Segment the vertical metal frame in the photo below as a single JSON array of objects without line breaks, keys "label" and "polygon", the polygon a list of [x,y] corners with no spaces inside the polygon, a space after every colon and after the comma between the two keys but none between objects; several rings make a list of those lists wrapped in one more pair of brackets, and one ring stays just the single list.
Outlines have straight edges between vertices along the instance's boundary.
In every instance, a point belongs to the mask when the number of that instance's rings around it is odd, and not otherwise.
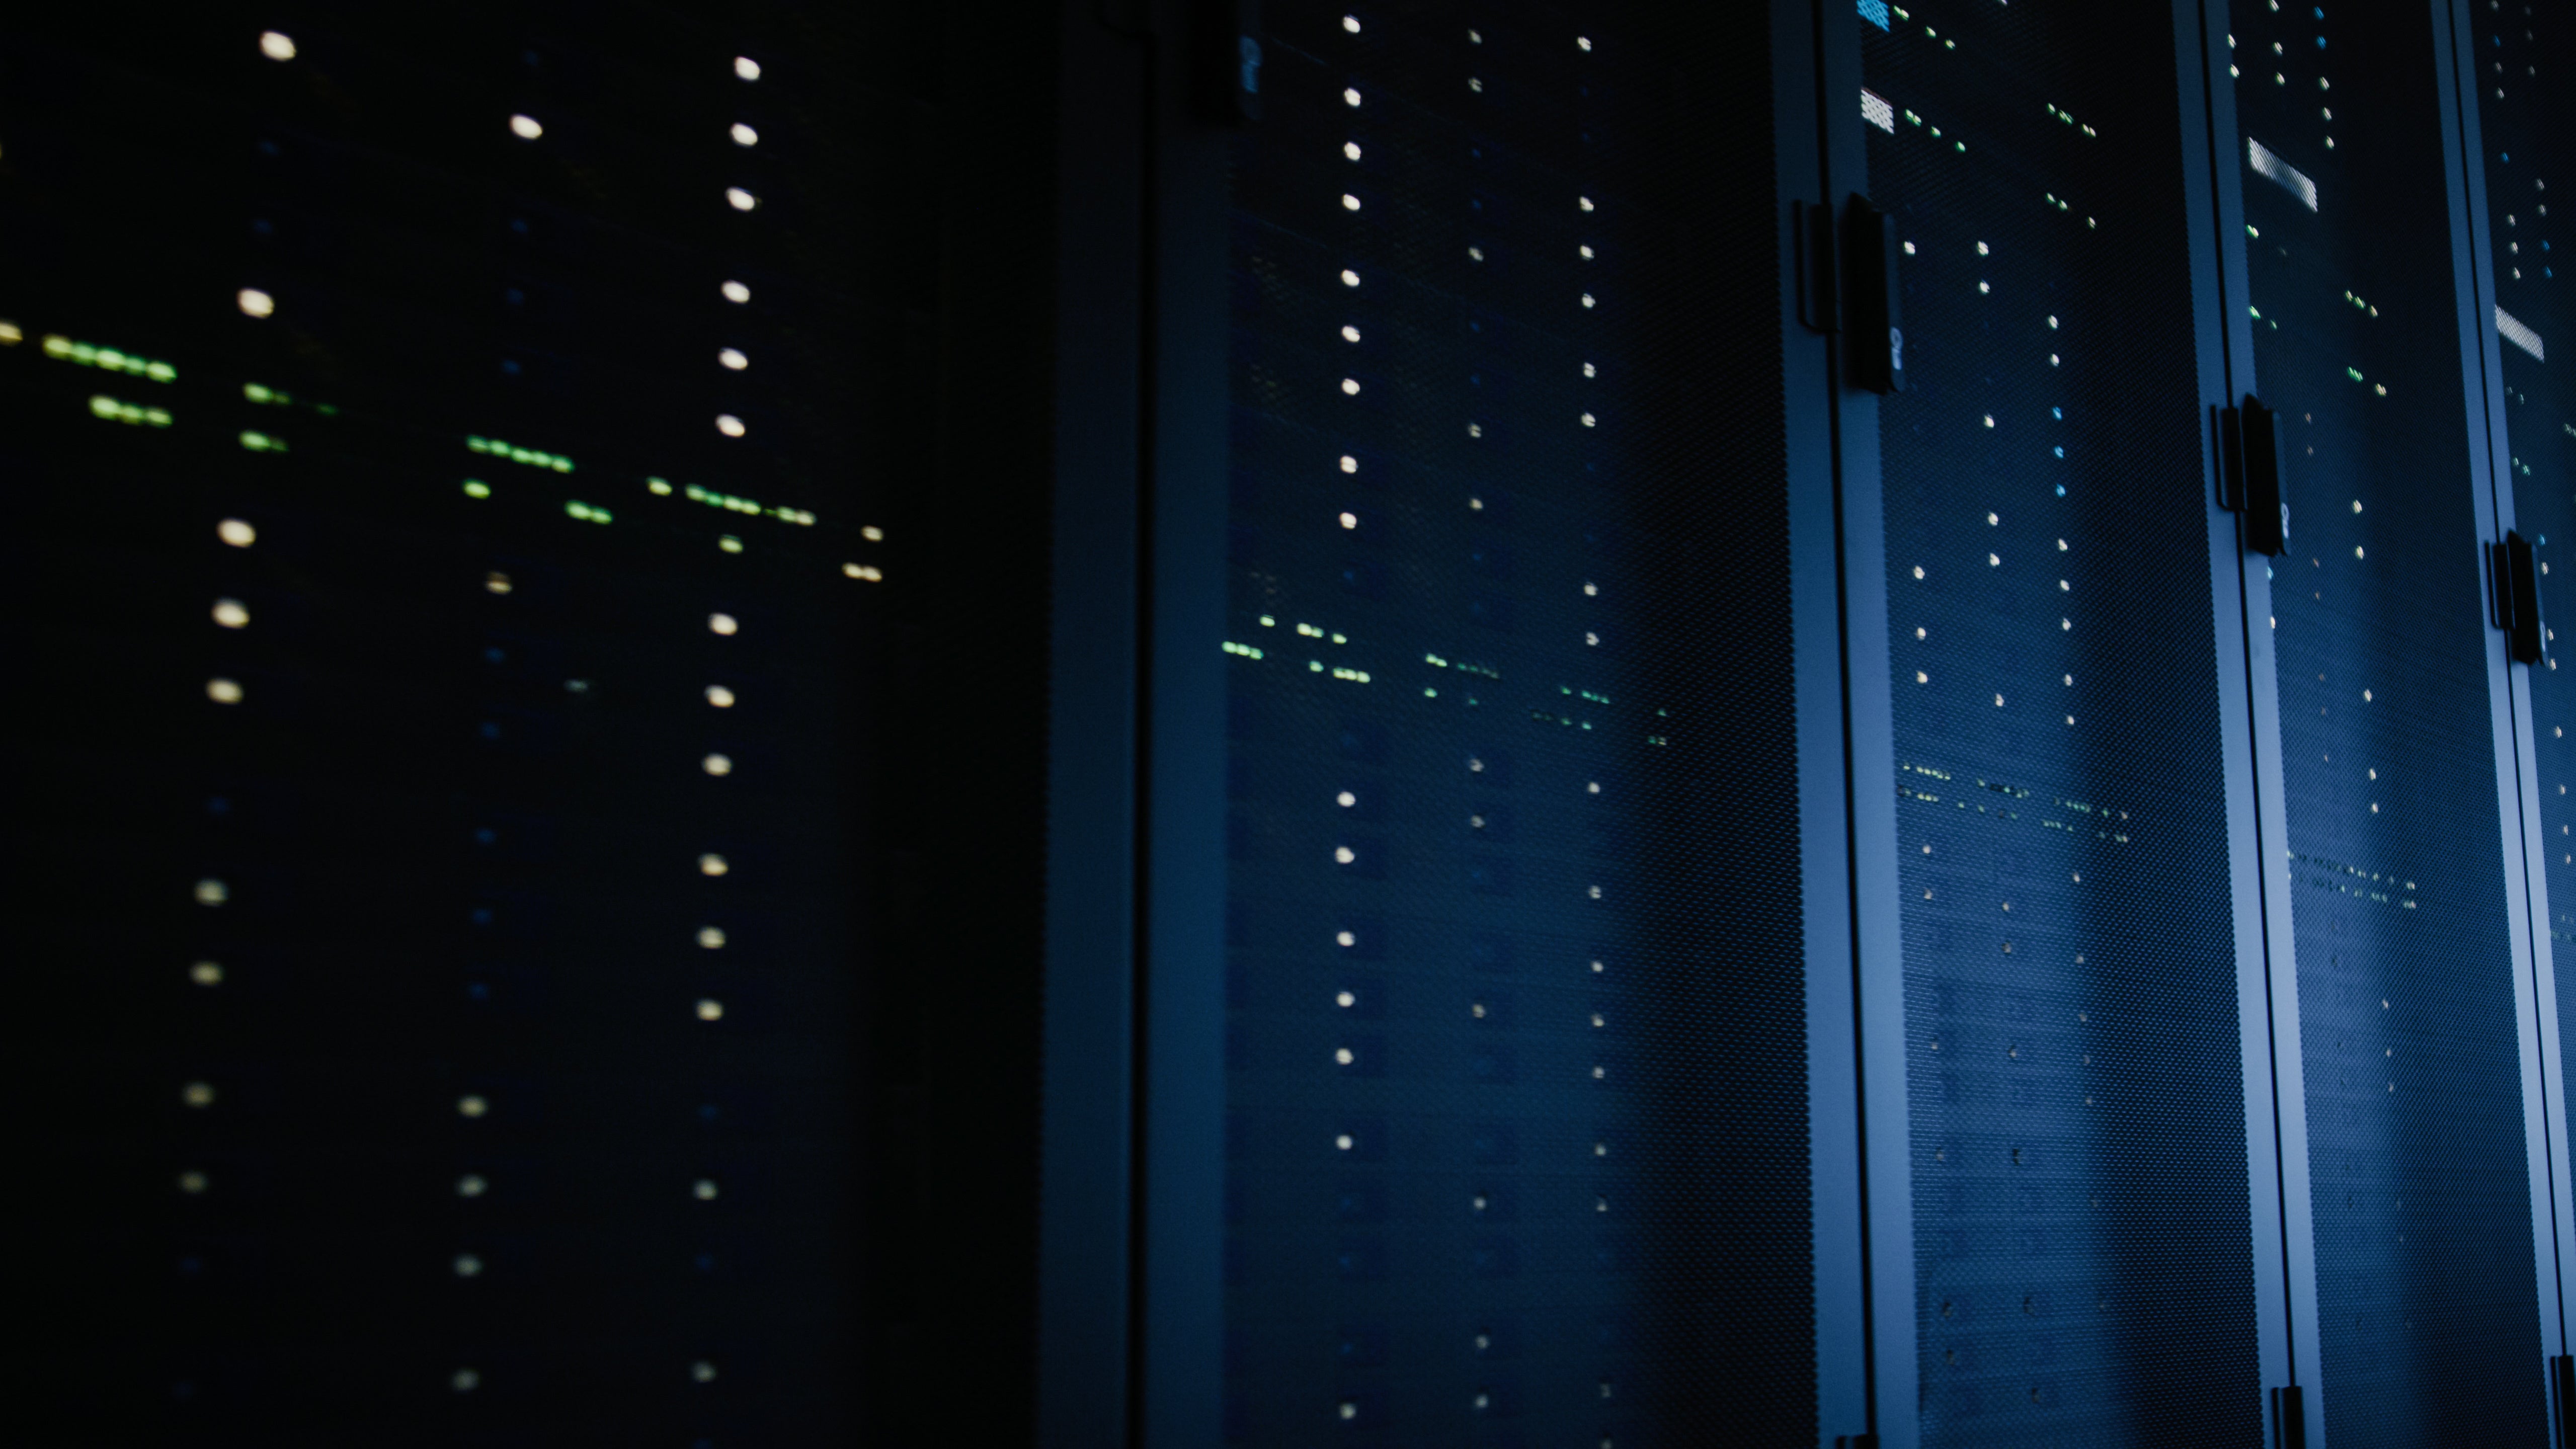
[{"label": "vertical metal frame", "polygon": [[1138,1443],[1175,1448],[1222,1443],[1227,864],[1224,652],[1229,454],[1228,131],[1211,120],[1193,63],[1221,6],[1154,0],[1144,153],[1145,181],[1142,556],[1145,593],[1139,686],[1141,819],[1137,1134],[1142,1154],[1134,1177],[1137,1322],[1132,1327],[1134,1431]]},{"label": "vertical metal frame", "polygon": [[[2528,666],[2511,662],[2500,630],[2484,634],[2511,926],[2527,1156],[2531,1186],[2542,1352],[2542,1393],[2551,1396],[2546,1360],[2566,1352],[2565,1271],[2576,1236],[2571,1226],[2562,1062],[2548,906]],[[2513,489],[2498,332],[2471,18],[2467,3],[2431,0],[2435,59],[2440,68],[2446,200],[2449,207],[2463,384],[2482,551],[2514,526]]]},{"label": "vertical metal frame", "polygon": [[[1846,384],[1846,349],[1839,337],[1830,349],[1826,387],[1833,431],[1843,684],[1844,786],[1858,1041],[1870,1429],[1881,1449],[1912,1449],[1919,1443],[1919,1387],[1905,1003],[1895,793],[1895,762],[1878,398]],[[1818,0],[1815,19],[1823,197],[1840,211],[1842,198],[1867,189],[1867,158],[1857,103],[1861,89],[1859,16],[1848,0]]]},{"label": "vertical metal frame", "polygon": [[1222,653],[1226,402],[1223,132],[1191,113],[1188,9],[1177,0],[1113,4],[1071,0],[1058,9],[1054,501],[1049,669],[1046,964],[1041,1166],[1037,1441],[1050,1446],[1219,1443],[1221,1430],[1224,896]]},{"label": "vertical metal frame", "polygon": [[1818,1440],[1823,1449],[1870,1430],[1869,1284],[1857,1002],[1851,803],[1834,446],[1835,358],[1827,337],[1801,324],[1802,269],[1795,207],[1828,201],[1819,110],[1817,0],[1772,0],[1771,13],[1776,161],[1774,207],[1778,239],[1797,734],[1797,779],[1803,898]]},{"label": "vertical metal frame", "polygon": [[[2275,706],[2275,782],[2277,778],[2277,700],[2272,694],[2269,576],[2258,554],[2247,553],[2234,516],[2218,504],[2218,435],[2201,428],[2202,518],[2210,543],[2210,621],[2218,641],[2218,704],[2228,804],[2228,887],[2236,930],[2236,1019],[2244,1055],[2246,1180],[2254,1257],[2254,1347],[2264,1390],[2309,1382],[2299,1373],[2294,1348],[2316,1340],[2316,1292],[2309,1249],[2306,1108],[2286,1115],[2280,1097],[2280,1002],[2298,1009],[2298,981],[2290,970],[2288,901],[2269,887],[2270,838],[2283,830],[2279,810],[2264,810],[2257,757],[2257,675],[2266,706]],[[2191,240],[2192,300],[2202,419],[2234,401],[2233,342],[2244,327],[2221,261],[2225,237],[2244,237],[2244,193],[2214,183],[2221,173],[2231,179],[2237,103],[2217,67],[2226,67],[2226,5],[2174,4],[2174,64],[2182,123],[2182,180]],[[2290,1246],[2287,1183],[2298,1183],[2298,1254]],[[2298,1080],[2298,1030],[2290,1017],[2290,1080]],[[2306,1284],[2306,1333],[2300,1333],[2300,1293],[2294,1284]]]},{"label": "vertical metal frame", "polygon": [[1128,1441],[1131,1174],[1136,1008],[1139,703],[1144,685],[1139,665],[1143,379],[1144,105],[1149,64],[1145,38],[1110,27],[1097,6],[1070,0],[1056,8],[1054,267],[1052,614],[1048,622],[1047,775],[1037,1303],[1037,1440],[1049,1446],[1114,1449]]},{"label": "vertical metal frame", "polygon": [[[2240,1019],[2244,1035],[2249,1177],[2257,1201],[2255,1245],[2261,1354],[2266,1389],[2298,1386],[2304,1393],[2307,1443],[2314,1449],[2324,1445],[2313,1223],[2299,1007],[2292,928],[2270,566],[2264,556],[2244,550],[2234,516],[2212,509],[2212,567],[2223,638],[2241,638],[2243,675],[2227,679],[2231,829],[2251,832],[2251,853],[2231,852],[2239,918]],[[2240,132],[2232,85],[2227,0],[2184,0],[2186,121],[2195,90],[2204,127],[2186,162],[2194,182],[2194,276],[2202,333],[2203,407],[2234,403],[2256,389],[2248,295]]]}]

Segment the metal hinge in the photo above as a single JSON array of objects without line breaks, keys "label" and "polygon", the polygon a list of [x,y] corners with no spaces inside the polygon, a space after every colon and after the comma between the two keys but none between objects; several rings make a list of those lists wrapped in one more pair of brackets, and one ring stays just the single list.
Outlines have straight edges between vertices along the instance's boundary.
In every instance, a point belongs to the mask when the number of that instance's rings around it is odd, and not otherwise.
[{"label": "metal hinge", "polygon": [[2277,415],[2249,393],[2239,407],[2219,407],[2222,506],[2242,515],[2244,548],[2273,557],[2286,552],[2288,520]]},{"label": "metal hinge", "polygon": [[2509,529],[2503,541],[2489,546],[2491,595],[2495,625],[2505,633],[2509,657],[2515,662],[2539,665],[2546,656],[2547,633],[2542,622],[2537,580],[2538,566],[2532,542]]}]

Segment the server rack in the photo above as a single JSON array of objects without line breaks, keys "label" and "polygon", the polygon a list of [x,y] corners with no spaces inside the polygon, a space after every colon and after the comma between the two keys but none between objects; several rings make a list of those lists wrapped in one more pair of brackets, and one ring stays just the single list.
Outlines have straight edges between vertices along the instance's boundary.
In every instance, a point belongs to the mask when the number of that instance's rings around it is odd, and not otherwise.
[{"label": "server rack", "polygon": [[[2563,153],[2549,126],[2564,115],[2564,100],[2538,80],[2565,61],[2564,10],[2531,5],[2456,6],[2449,19],[2460,177],[2467,204],[2463,302],[2475,344],[2467,356],[2484,385],[2469,397],[2472,436],[2494,495],[2502,553],[2490,552],[2490,581],[2508,586],[2496,599],[2496,623],[2507,627],[2508,670],[2510,743],[2522,807],[2518,862],[2531,948],[2530,989],[2537,1019],[2539,1095],[2545,1100],[2550,1217],[2534,1248],[2559,1294],[2543,1300],[2541,1339],[2549,1355],[2548,1392],[2562,1437],[2576,1396],[2566,1344],[2565,1280],[2576,1236],[2571,1217],[2565,1125],[2564,1000],[2554,962],[2565,913],[2551,906],[2551,884],[2566,880],[2564,788],[2554,640],[2542,608],[2547,587],[2538,542],[2563,521],[2565,386],[2547,380],[2545,335],[2565,330],[2544,206]],[[2519,592],[2510,586],[2523,539],[2531,552]]]},{"label": "server rack", "polygon": [[[1741,193],[1772,194],[1769,49],[1729,62],[1745,88],[1688,85],[1664,57],[1715,43],[1635,15],[1272,6],[1259,33],[1261,119],[1229,143],[1231,249],[1226,633],[1168,604],[1161,569],[1203,567],[1157,543],[1155,617],[1226,666],[1226,973],[1151,980],[1148,1017],[1226,1023],[1149,1041],[1144,1178],[1204,1214],[1140,1238],[1144,1293],[1189,1276],[1177,1355],[1148,1317],[1141,1412],[1149,1435],[1305,1443],[1312,1436],[1685,1435],[1781,1419],[1799,1442],[1817,1434],[1810,1200],[1833,1158],[1810,1145],[1804,867],[1768,815],[1816,810],[1797,764],[1805,709],[1787,616],[1792,573],[1778,362],[1785,302],[1771,207],[1728,211]],[[1149,833],[1148,867],[1199,880],[1217,842]],[[1165,1129],[1211,1134],[1223,1111],[1223,1152],[1156,1162]],[[1768,685],[1734,693],[1690,641],[1706,637]],[[1712,1218],[1699,1186],[1722,1170],[1744,1212]],[[1809,745],[1838,776],[1831,694]],[[1749,1365],[1723,1391],[1694,1370],[1703,1355]],[[1222,1257],[1200,1244],[1222,1210]]]},{"label": "server rack", "polygon": [[[2264,1386],[2285,1376],[2273,1159],[2267,1073],[2242,1028],[2261,998],[2253,793],[2240,674],[2241,600],[2225,578],[2236,525],[2219,507],[2209,413],[2217,392],[2196,34],[2159,12],[2085,24],[2015,11],[1892,5],[1847,18],[1834,182],[1891,216],[1908,379],[1902,392],[1847,397],[1844,428],[1845,498],[1873,497],[1886,544],[1846,548],[1883,630],[1853,669],[1882,679],[1871,759],[1898,797],[1893,829],[1866,842],[1882,873],[1862,904],[1894,917],[1878,955],[1863,957],[1872,1095],[1874,1166],[1912,1178],[1912,1214],[1872,1217],[1877,1279],[1881,1443],[2169,1436],[2201,1442],[2260,1442]],[[2208,856],[2188,862],[2153,842],[2168,829]]]},{"label": "server rack", "polygon": [[32,691],[11,711],[13,911],[26,930],[24,1042],[43,1192],[20,1275],[41,1409],[113,1442],[811,1442],[843,1435],[1025,1437],[1033,1388],[975,1365],[1022,1356],[1032,1317],[1042,741],[1021,726],[1029,686],[990,651],[1045,606],[1043,338],[1054,279],[1024,270],[1035,169],[1012,93],[1053,94],[1044,37],[975,39],[929,11],[468,5],[423,17],[292,6],[212,7],[118,27],[36,9],[7,17],[0,354],[13,577],[58,620],[17,634]]},{"label": "server rack", "polygon": [[[2566,100],[2539,81],[2566,60],[2562,8],[2464,5],[2452,18],[2452,52],[2458,65],[2460,140],[2470,237],[2465,265],[2484,395],[2470,400],[2501,527],[2531,547],[2528,596],[2500,598],[2499,621],[2525,630],[2509,652],[2528,668],[2510,671],[2514,765],[2522,785],[2522,861],[2532,944],[2532,990],[2540,1019],[2540,1077],[2551,1101],[2547,1136],[2553,1221],[2538,1251],[2557,1273],[2562,1297],[2543,1308],[2543,1340],[2554,1344],[2549,1387],[2563,1435],[2576,1391],[2566,1350],[2566,1273],[2576,1242],[2571,1230],[2566,1152],[2566,1003],[2554,954],[2565,937],[2568,866],[2563,700],[2548,619],[2548,535],[2566,526],[2568,388],[2545,369],[2549,335],[2566,333],[2568,309],[2558,293],[2547,193],[2567,154],[2552,129],[2566,114]],[[2514,568],[2512,540],[2505,546],[2504,571]]]},{"label": "server rack", "polygon": [[[2523,1438],[2546,1432],[2548,1407],[2531,1374],[2555,1350],[2549,1135],[2526,922],[2480,839],[2492,821],[2502,861],[2519,873],[2521,832],[2504,638],[2489,626],[2482,542],[2501,539],[2483,453],[2467,425],[2481,404],[2468,225],[2444,15],[2340,18],[2236,6],[2231,15],[2246,166],[2246,310],[2256,384],[2281,411],[2287,498],[2301,538],[2272,564],[2285,834],[2301,1007],[2318,1305],[2318,1428],[2340,1440],[2391,1443],[2473,1431]],[[2368,295],[2404,278],[2417,287],[2395,304]],[[2397,779],[2425,792],[2418,807],[2388,798]],[[2420,1032],[2401,1013],[2410,998],[2430,1009]],[[2434,1070],[2415,1081],[2401,1068],[2410,1056]],[[2422,675],[2376,680],[2400,662]],[[2400,411],[2386,399],[2428,393]]]}]

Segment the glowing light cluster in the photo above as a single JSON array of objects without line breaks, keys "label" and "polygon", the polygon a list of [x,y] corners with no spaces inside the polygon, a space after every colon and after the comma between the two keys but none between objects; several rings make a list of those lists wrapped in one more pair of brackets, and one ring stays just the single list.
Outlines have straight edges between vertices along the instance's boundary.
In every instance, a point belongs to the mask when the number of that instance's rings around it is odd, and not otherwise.
[{"label": "glowing light cluster", "polygon": [[47,357],[166,383],[176,381],[175,365],[167,362],[149,359],[111,347],[103,347],[50,333],[42,339],[42,350]]},{"label": "glowing light cluster", "polygon": [[172,414],[163,409],[136,404],[101,394],[92,396],[88,401],[89,412],[96,418],[138,426],[169,427],[173,420]]},{"label": "glowing light cluster", "polygon": [[574,472],[575,463],[567,457],[516,445],[497,439],[469,435],[463,440],[469,451],[505,459],[512,462],[562,473]]}]

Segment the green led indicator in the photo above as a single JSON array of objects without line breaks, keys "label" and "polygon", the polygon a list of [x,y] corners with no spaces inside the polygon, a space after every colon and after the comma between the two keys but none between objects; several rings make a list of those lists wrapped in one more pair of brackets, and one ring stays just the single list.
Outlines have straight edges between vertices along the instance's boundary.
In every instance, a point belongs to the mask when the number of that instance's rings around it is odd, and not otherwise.
[{"label": "green led indicator", "polygon": [[240,446],[254,452],[283,452],[289,450],[286,442],[282,439],[258,432],[245,430],[239,434]]},{"label": "green led indicator", "polygon": [[715,492],[693,484],[685,488],[685,496],[691,500],[732,511],[754,514],[762,512],[761,506],[749,499]]},{"label": "green led indicator", "polygon": [[604,525],[613,522],[611,511],[576,500],[567,500],[565,507],[567,515],[578,520]]},{"label": "green led indicator", "polygon": [[574,462],[567,457],[514,445],[501,440],[469,435],[464,440],[469,451],[502,458],[512,462],[562,473],[574,471]]},{"label": "green led indicator", "polygon": [[488,498],[492,491],[489,485],[478,479],[465,479],[461,487],[467,496],[478,499]]},{"label": "green led indicator", "polygon": [[[243,397],[252,403],[282,407],[296,405],[297,401],[291,394],[254,382],[246,382],[243,386]],[[340,410],[331,404],[304,403],[313,411],[324,416],[336,416]]]},{"label": "green led indicator", "polygon": [[166,427],[171,425],[173,415],[162,409],[142,406],[103,395],[93,395],[89,400],[89,409],[95,418],[141,426]]},{"label": "green led indicator", "polygon": [[[719,492],[691,484],[683,490],[684,496],[693,501],[734,512],[767,517],[802,526],[811,526],[817,521],[813,512],[787,507],[764,507],[755,500]],[[648,485],[658,494],[667,494],[670,486],[663,479],[648,479]]]},{"label": "green led indicator", "polygon": [[47,357],[166,383],[175,381],[175,367],[170,363],[148,359],[113,348],[97,346],[58,335],[47,335],[42,340],[42,349]]}]

